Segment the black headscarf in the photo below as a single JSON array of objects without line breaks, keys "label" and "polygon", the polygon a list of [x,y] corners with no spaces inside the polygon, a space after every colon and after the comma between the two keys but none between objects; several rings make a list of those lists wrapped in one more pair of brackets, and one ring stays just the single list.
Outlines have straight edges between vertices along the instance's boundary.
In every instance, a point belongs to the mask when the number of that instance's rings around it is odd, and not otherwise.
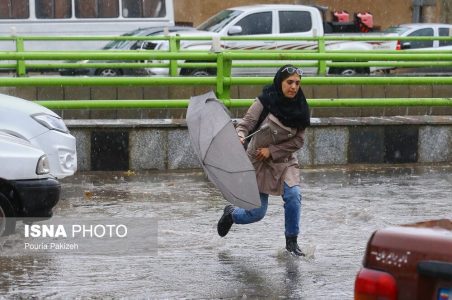
[{"label": "black headscarf", "polygon": [[287,67],[297,68],[292,65],[285,65],[278,70],[271,85],[264,87],[262,93],[258,98],[265,108],[277,118],[284,125],[293,128],[305,128],[310,126],[310,117],[309,108],[303,92],[300,87],[294,99],[285,97],[282,91],[282,81],[286,78],[288,74],[283,74],[282,70],[283,70]]}]

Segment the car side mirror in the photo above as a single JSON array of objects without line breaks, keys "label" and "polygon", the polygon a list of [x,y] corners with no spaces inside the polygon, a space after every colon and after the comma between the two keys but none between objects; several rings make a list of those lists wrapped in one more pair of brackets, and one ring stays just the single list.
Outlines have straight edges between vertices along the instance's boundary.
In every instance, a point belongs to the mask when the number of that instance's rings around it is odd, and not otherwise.
[{"label": "car side mirror", "polygon": [[228,35],[236,35],[242,33],[242,31],[243,31],[241,26],[231,26],[228,31]]},{"label": "car side mirror", "polygon": [[410,49],[411,47],[411,43],[409,42],[403,42],[401,45],[401,49]]}]

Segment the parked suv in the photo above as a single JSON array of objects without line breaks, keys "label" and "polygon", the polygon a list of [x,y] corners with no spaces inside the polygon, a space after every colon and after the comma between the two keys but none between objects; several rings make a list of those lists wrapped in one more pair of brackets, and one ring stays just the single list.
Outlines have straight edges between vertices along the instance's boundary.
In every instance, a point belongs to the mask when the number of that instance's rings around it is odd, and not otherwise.
[{"label": "parked suv", "polygon": [[25,218],[30,218],[29,221],[39,219],[46,219],[52,217],[52,209],[59,200],[60,190],[60,185],[58,181],[49,175],[49,161],[47,156],[43,151],[26,140],[17,137],[0,131],[0,236],[11,234],[15,231],[16,221]]},{"label": "parked suv", "polygon": [[447,300],[452,299],[452,220],[441,219],[400,226],[396,226],[378,230],[372,234],[368,243],[363,263],[363,267],[357,275],[355,283],[355,300],[367,299],[408,300]]},{"label": "parked suv", "polygon": [[6,95],[0,94],[0,130],[27,141],[41,150],[47,155],[50,168],[49,174],[57,178],[62,178],[68,176],[73,175],[77,168],[76,140],[70,133],[62,119],[52,111],[31,101],[26,100]]}]

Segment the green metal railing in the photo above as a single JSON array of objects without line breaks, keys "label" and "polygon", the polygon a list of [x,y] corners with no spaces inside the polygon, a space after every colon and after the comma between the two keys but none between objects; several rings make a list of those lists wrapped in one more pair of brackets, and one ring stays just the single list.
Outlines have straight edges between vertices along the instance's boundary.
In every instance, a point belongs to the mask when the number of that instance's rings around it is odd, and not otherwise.
[{"label": "green metal railing", "polygon": [[[85,100],[69,101],[63,100],[37,101],[35,102],[51,109],[147,109],[187,108],[189,103],[188,99],[173,99],[171,100]],[[308,102],[311,107],[373,107],[420,106],[452,106],[452,98],[387,98],[383,99],[371,98],[343,98],[341,99],[309,99]],[[229,108],[235,108],[248,107],[253,103],[254,99],[230,99],[223,102]]]},{"label": "green metal railing", "polygon": [[[302,85],[452,85],[452,77],[447,76],[429,77],[379,77],[373,76],[351,77],[325,77],[327,67],[354,67],[359,68],[376,66],[381,67],[443,66],[452,67],[452,51],[435,51],[433,56],[429,51],[410,52],[385,50],[373,51],[326,51],[326,44],[331,41],[340,41],[347,40],[360,41],[433,40],[428,37],[413,37],[407,38],[362,36],[364,37],[342,37],[290,38],[262,38],[228,37],[221,40],[242,40],[309,41],[317,45],[317,50],[269,50],[245,51],[241,50],[203,51],[189,51],[180,49],[181,40],[195,40],[210,43],[211,37],[176,37],[0,37],[0,41],[15,41],[17,51],[0,51],[0,60],[11,60],[17,62],[12,64],[5,63],[0,64],[0,68],[14,68],[18,77],[0,77],[0,86],[161,86],[213,86],[219,98],[229,107],[246,106],[250,104],[250,99],[231,99],[231,87],[237,85],[263,85],[271,83],[272,77],[237,77],[232,75],[232,68],[278,67],[285,62],[296,62],[298,66],[317,67],[320,76],[302,78]],[[25,51],[25,41],[59,41],[63,39],[75,41],[96,40],[167,40],[169,47],[167,51]],[[169,69],[169,77],[25,77],[29,69],[86,68],[88,64],[60,62],[63,60],[80,60],[133,61],[124,63],[112,62],[90,63],[88,67],[133,68],[161,67]],[[77,109],[84,108],[134,108],[139,104],[143,108],[185,108],[188,100],[125,100],[105,101],[91,100],[89,101],[40,101],[40,103],[51,108]],[[428,98],[405,99],[401,98],[381,99],[314,99],[309,101],[313,107],[336,106],[451,106],[451,98]],[[180,68],[200,68],[200,67],[216,69],[216,76],[202,77],[176,77]],[[452,41],[452,37],[441,37],[436,40]],[[33,63],[36,61],[47,61],[44,63]],[[155,60],[159,62],[147,62]]]},{"label": "green metal railing", "polygon": [[[19,78],[1,78],[0,82],[0,86],[10,87],[15,86],[27,87],[34,86],[52,86],[56,87],[61,86],[172,86],[176,85],[181,86],[215,86],[218,98],[222,100],[227,100],[231,98],[230,93],[232,86],[239,85],[264,85],[272,83],[272,78],[266,77],[225,77],[223,72],[223,76],[217,75],[217,77],[115,77],[111,78],[103,77],[41,77]],[[302,79],[302,85],[452,85],[452,76],[443,76],[439,77],[306,77]]]},{"label": "green metal railing", "polygon": [[[171,76],[176,76],[180,67],[190,68],[203,66],[199,64],[179,64],[177,59],[203,60],[202,64],[213,62],[208,66],[215,67],[215,58],[188,56],[173,56],[164,54],[189,52],[194,55],[193,51],[181,49],[181,41],[198,42],[206,47],[214,44],[212,37],[187,36],[156,36],[134,37],[128,36],[110,37],[106,36],[66,37],[22,36],[0,36],[0,41],[11,41],[16,44],[15,51],[1,52],[0,60],[16,60],[15,64],[0,63],[0,68],[15,68],[17,76],[25,76],[27,69],[72,68],[84,68],[87,64],[50,64],[46,63],[40,64],[30,64],[24,60],[81,60],[86,59],[97,60],[101,59],[108,60],[170,60],[166,63],[131,63],[127,65],[115,63],[102,63],[104,67],[118,68],[167,67]],[[381,55],[371,58],[366,58],[361,51],[347,51],[342,58],[340,53],[328,50],[327,46],[331,43],[342,41],[367,42],[376,44],[391,43],[390,47],[395,48],[395,41],[452,41],[452,37],[397,37],[364,35],[360,36],[335,36],[313,37],[246,37],[240,36],[219,38],[219,42],[223,44],[232,41],[242,41],[253,42],[266,41],[298,43],[305,42],[316,50],[264,50],[276,54],[296,53],[306,55],[303,61],[310,60],[312,62],[303,62],[300,66],[311,66],[318,67],[318,74],[325,75],[327,67],[367,67],[371,66],[382,67],[410,67],[428,64],[432,66],[451,66],[452,62],[448,58],[443,59],[442,54],[451,54],[452,51],[435,51],[435,55],[431,55],[431,51],[423,52],[417,50],[415,54],[422,55],[417,59],[411,59],[407,62],[403,56],[404,52],[390,50],[364,51],[368,54],[375,53]],[[121,51],[119,57],[117,51],[89,51],[70,53],[72,52],[50,52],[46,53],[34,52],[27,53],[25,45],[26,42],[35,42],[104,41],[106,40],[166,41],[168,46],[166,51],[147,51],[136,56],[129,55],[140,51]],[[236,65],[234,60],[233,67],[260,67],[243,61]],[[237,55],[244,53],[248,55],[250,51],[234,50]],[[354,53],[360,56],[349,58],[345,57]],[[393,58],[388,57],[384,54],[394,54]],[[275,63],[267,63],[268,66],[276,66]],[[104,55],[105,52],[115,52]],[[336,53],[340,55],[333,56]]]}]

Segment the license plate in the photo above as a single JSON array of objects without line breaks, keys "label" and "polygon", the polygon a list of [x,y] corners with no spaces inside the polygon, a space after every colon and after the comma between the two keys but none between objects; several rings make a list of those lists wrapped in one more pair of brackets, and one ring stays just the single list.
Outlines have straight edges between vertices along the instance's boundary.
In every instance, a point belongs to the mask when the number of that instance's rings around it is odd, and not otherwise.
[{"label": "license plate", "polygon": [[438,296],[437,300],[452,300],[452,288],[440,288],[438,291]]}]

